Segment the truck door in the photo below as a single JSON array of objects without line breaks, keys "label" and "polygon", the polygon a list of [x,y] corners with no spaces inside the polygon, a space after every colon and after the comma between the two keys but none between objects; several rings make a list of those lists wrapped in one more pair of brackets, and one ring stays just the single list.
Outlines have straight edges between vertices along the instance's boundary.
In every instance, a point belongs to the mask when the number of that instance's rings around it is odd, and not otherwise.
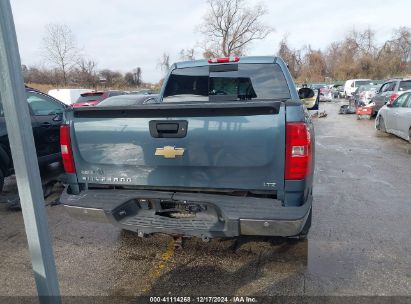
[{"label": "truck door", "polygon": [[31,110],[32,115],[33,133],[37,154],[39,158],[60,152],[59,133],[59,128],[62,122],[62,114],[64,110],[64,106],[60,103],[43,94],[35,92],[27,92],[27,100]]}]

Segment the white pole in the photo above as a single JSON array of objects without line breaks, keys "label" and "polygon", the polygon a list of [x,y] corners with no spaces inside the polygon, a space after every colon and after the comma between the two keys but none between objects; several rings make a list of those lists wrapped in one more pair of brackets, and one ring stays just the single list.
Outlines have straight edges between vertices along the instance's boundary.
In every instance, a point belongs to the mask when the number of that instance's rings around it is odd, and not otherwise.
[{"label": "white pole", "polygon": [[58,280],[50,238],[41,182],[33,136],[30,116],[23,81],[20,58],[11,8],[9,0],[0,0],[0,101],[3,105],[10,144],[25,227],[35,280],[39,297],[41,303],[60,303],[60,297]]}]

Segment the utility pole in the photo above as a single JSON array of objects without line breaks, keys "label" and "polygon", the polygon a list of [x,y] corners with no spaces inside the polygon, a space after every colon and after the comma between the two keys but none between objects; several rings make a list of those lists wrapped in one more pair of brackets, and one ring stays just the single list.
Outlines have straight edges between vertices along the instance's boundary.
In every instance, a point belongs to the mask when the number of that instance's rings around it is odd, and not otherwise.
[{"label": "utility pole", "polygon": [[44,201],[40,175],[32,131],[31,121],[21,70],[21,64],[12,12],[9,0],[0,0],[0,101],[3,106],[18,188],[24,222],[36,285],[40,303],[60,303],[60,297],[58,280],[50,238],[46,211]]}]

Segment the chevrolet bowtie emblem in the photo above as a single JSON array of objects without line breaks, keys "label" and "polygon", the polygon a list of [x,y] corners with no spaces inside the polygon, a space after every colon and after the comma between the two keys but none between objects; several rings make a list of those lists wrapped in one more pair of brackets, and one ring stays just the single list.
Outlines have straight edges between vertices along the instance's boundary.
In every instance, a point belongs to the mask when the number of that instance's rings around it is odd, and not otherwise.
[{"label": "chevrolet bowtie emblem", "polygon": [[163,148],[156,148],[155,155],[158,156],[162,156],[165,158],[176,158],[176,156],[183,156],[185,149],[183,148],[176,148],[172,146],[166,146]]}]

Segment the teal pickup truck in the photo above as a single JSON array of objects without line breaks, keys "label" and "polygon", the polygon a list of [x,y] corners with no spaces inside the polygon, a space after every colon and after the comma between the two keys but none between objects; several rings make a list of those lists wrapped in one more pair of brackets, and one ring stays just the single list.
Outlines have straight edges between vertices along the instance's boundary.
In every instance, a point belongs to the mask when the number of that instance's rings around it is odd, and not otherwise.
[{"label": "teal pickup truck", "polygon": [[315,93],[307,87],[297,91],[286,65],[280,57],[232,57],[176,63],[171,68],[164,82],[158,100],[153,103],[124,107],[120,106],[72,108],[65,113],[65,123],[61,128],[61,149],[68,185],[60,200],[71,215],[81,219],[110,222],[123,229],[135,231],[140,236],[157,233],[200,237],[204,240],[244,235],[306,237],[311,225],[314,158],[314,131],[310,117],[302,101],[312,99]]}]

